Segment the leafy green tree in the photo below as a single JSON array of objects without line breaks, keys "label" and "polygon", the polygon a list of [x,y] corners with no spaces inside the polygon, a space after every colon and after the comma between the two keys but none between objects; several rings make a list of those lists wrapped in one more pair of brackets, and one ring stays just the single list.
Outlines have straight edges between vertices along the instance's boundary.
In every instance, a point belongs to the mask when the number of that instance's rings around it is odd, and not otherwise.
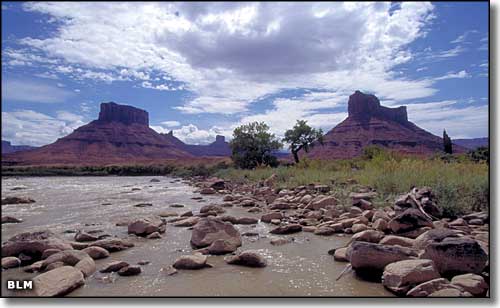
[{"label": "leafy green tree", "polygon": [[447,134],[445,129],[443,132],[443,140],[444,152],[448,154],[452,154],[452,142],[448,135]]},{"label": "leafy green tree", "polygon": [[489,148],[487,147],[479,147],[475,149],[468,152],[468,154],[467,154],[470,159],[471,160],[475,162],[485,162],[489,164]]},{"label": "leafy green tree", "polygon": [[317,130],[307,125],[307,121],[303,120],[297,120],[297,122],[293,128],[285,132],[285,136],[283,141],[290,144],[289,147],[293,155],[295,162],[298,163],[299,159],[298,152],[303,149],[307,154],[311,148],[314,147],[316,140],[319,144],[323,145],[323,133],[321,129]]},{"label": "leafy green tree", "polygon": [[277,158],[271,154],[282,147],[282,143],[275,137],[275,135],[269,132],[269,127],[263,122],[253,122],[236,128],[233,133],[233,138],[230,143],[232,153],[231,157],[236,166],[245,169],[252,169],[258,166],[273,166],[277,165]]}]

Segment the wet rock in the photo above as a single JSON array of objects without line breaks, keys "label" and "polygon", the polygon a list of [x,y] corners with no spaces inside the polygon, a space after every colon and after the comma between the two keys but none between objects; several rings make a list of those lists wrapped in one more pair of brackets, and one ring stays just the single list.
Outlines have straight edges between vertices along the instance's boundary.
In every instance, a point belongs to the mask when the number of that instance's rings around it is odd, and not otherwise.
[{"label": "wet rock", "polygon": [[188,211],[183,213],[179,216],[182,217],[191,217],[193,216],[193,212],[192,211]]},{"label": "wet rock", "polygon": [[146,207],[150,207],[154,205],[151,203],[137,203],[139,204],[135,204],[134,207],[140,207],[138,208]]},{"label": "wet rock", "polygon": [[332,228],[328,226],[323,226],[315,229],[314,234],[317,235],[329,236],[334,234],[337,232],[336,229]]},{"label": "wet rock", "polygon": [[41,259],[44,260],[50,256],[59,252],[61,252],[61,250],[59,249],[46,249],[42,254]]},{"label": "wet rock", "polygon": [[11,238],[2,245],[2,257],[13,256],[19,256],[21,253],[31,257],[31,262],[23,263],[24,264],[28,264],[40,260],[43,252],[48,249],[57,249],[61,250],[72,249],[71,245],[67,242],[59,238],[53,233],[49,231],[39,231],[37,232],[28,232],[19,234]]},{"label": "wet rock", "polygon": [[128,234],[135,234],[141,236],[146,236],[152,233],[157,232],[161,233],[165,232],[165,222],[160,219],[152,217],[151,218],[143,218],[135,220],[128,225]]},{"label": "wet rock", "polygon": [[397,245],[405,247],[413,247],[414,245],[414,239],[407,238],[399,236],[389,235],[383,238],[379,243],[383,245]]},{"label": "wet rock", "polygon": [[347,255],[348,247],[344,247],[336,249],[335,248],[334,256],[334,260],[340,262],[349,262]]},{"label": "wet rock", "polygon": [[236,217],[229,215],[225,215],[221,216],[218,216],[218,217],[221,221],[228,222],[232,224],[236,224],[238,219]]},{"label": "wet rock", "polygon": [[355,241],[351,245],[347,253],[348,258],[353,268],[358,272],[365,272],[369,275],[372,274],[377,275],[381,274],[383,270],[388,264],[404,260],[413,259],[418,257],[418,251],[406,247],[382,245],[368,242]]},{"label": "wet rock", "polygon": [[223,197],[223,201],[226,202],[234,201],[235,200],[234,196],[230,195],[227,195]]},{"label": "wet rock", "polygon": [[179,216],[179,214],[174,212],[164,211],[160,212],[157,215],[161,217],[172,217]]},{"label": "wet rock", "polygon": [[488,261],[488,257],[477,241],[469,238],[446,238],[441,242],[428,244],[425,248],[425,253],[420,257],[433,260],[439,272],[444,276],[471,273],[480,274],[486,266],[486,262]]},{"label": "wet rock", "polygon": [[161,237],[160,233],[158,232],[154,232],[148,235],[147,236],[146,238],[149,239],[160,239]]},{"label": "wet rock", "polygon": [[399,233],[397,234],[400,236],[407,237],[412,239],[416,239],[417,237],[430,230],[432,230],[431,227],[422,227],[410,231]]},{"label": "wet rock", "polygon": [[196,254],[194,255],[185,255],[178,258],[173,265],[174,268],[178,269],[195,270],[204,268],[208,265],[206,264],[207,260],[207,257],[201,254]]},{"label": "wet rock", "polygon": [[20,219],[10,216],[2,216],[1,221],[2,224],[7,223],[20,223],[24,220]]},{"label": "wet rock", "polygon": [[[182,208],[186,206],[182,204],[181,204],[171,204],[170,207],[175,208]],[[202,198],[200,197],[196,197],[194,198],[199,198],[198,200]]]},{"label": "wet rock", "polygon": [[472,213],[461,217],[470,223],[470,220],[474,220],[477,219],[481,220],[485,223],[489,221],[489,214],[486,212],[475,212],[477,213]]},{"label": "wet rock", "polygon": [[79,261],[74,267],[79,270],[84,274],[84,277],[88,277],[93,274],[96,270],[96,266],[94,260],[90,257],[86,257]]},{"label": "wet rock", "polygon": [[283,216],[280,212],[271,212],[266,214],[265,214],[261,216],[261,221],[266,223],[270,223],[272,221],[270,220],[276,219],[280,220],[284,217]]},{"label": "wet rock", "polygon": [[470,293],[474,296],[484,296],[487,291],[489,287],[485,281],[483,277],[475,274],[466,274],[453,277],[451,281],[452,284],[460,287],[464,290]]},{"label": "wet rock", "polygon": [[98,240],[98,237],[92,235],[86,232],[79,231],[81,232],[77,232],[74,238],[76,242],[85,242],[94,241]]},{"label": "wet rock", "polygon": [[166,267],[162,267],[160,271],[169,276],[170,276],[174,275],[178,273],[177,269],[176,269],[172,266],[168,266]]},{"label": "wet rock", "polygon": [[206,187],[208,188],[202,188],[199,192],[200,194],[207,195],[215,194],[216,192],[216,190],[210,187]]},{"label": "wet rock", "polygon": [[257,218],[249,217],[240,217],[242,218],[237,218],[236,223],[237,224],[241,224],[245,225],[256,224],[258,223],[258,219]]},{"label": "wet rock", "polygon": [[129,263],[128,263],[124,261],[113,261],[104,266],[100,271],[102,273],[116,272],[120,270],[121,268],[129,266]]},{"label": "wet rock", "polygon": [[150,261],[146,260],[140,260],[142,261],[138,261],[137,264],[140,265],[147,265],[151,263]]},{"label": "wet rock", "polygon": [[124,267],[123,267],[116,273],[121,276],[132,276],[139,275],[142,271],[141,267],[136,265],[129,265]]},{"label": "wet rock", "polygon": [[77,242],[71,241],[73,242],[69,242],[69,243],[73,249],[77,250],[81,250],[86,248],[90,246],[90,244],[89,243]]},{"label": "wet rock", "polygon": [[211,245],[206,248],[208,253],[210,254],[217,255],[222,255],[226,254],[231,253],[237,250],[238,246],[231,242],[223,239],[219,239],[214,241]]},{"label": "wet rock", "polygon": [[95,260],[100,259],[106,258],[110,256],[109,252],[105,249],[100,247],[95,246],[91,246],[82,250],[82,252],[87,253],[91,258]]},{"label": "wet rock", "polygon": [[25,204],[34,203],[35,201],[36,200],[26,197],[6,197],[1,200],[1,205],[14,204]]},{"label": "wet rock", "polygon": [[258,207],[253,207],[249,209],[248,208],[247,212],[252,213],[258,213],[264,211],[260,208]]},{"label": "wet rock", "polygon": [[21,261],[19,258],[15,257],[3,257],[1,261],[2,267],[3,269],[7,269],[17,267],[21,265]]},{"label": "wet rock", "polygon": [[447,287],[449,288],[444,288],[434,292],[429,295],[428,297],[448,297],[446,298],[453,297],[472,297],[472,295],[468,292],[453,288]]},{"label": "wet rock", "polygon": [[99,240],[93,243],[92,242],[92,246],[97,246],[105,249],[109,252],[114,252],[124,250],[129,248],[134,247],[134,244],[122,239],[114,238],[109,238],[107,239]]},{"label": "wet rock", "polygon": [[63,296],[84,285],[84,276],[81,271],[71,266],[63,266],[36,276],[33,280],[35,296],[47,297]]},{"label": "wet rock", "polygon": [[226,211],[221,207],[217,205],[205,205],[200,209],[200,213],[214,212],[219,214],[220,213],[225,213]]},{"label": "wet rock", "polygon": [[274,229],[269,232],[272,234],[290,234],[300,232],[302,231],[302,226],[299,224],[287,224]]},{"label": "wet rock", "polygon": [[87,258],[90,256],[88,254],[82,251],[76,250],[65,250],[51,255],[44,260],[42,265],[42,269],[44,269],[52,263],[58,262],[62,262],[66,265],[74,266],[79,262],[85,258]]},{"label": "wet rock", "polygon": [[154,178],[150,180],[151,183],[155,183],[160,182],[160,181],[161,180],[157,179]]},{"label": "wet rock", "polygon": [[191,217],[175,222],[173,225],[176,227],[191,227],[195,225],[199,222],[201,218],[199,217]]},{"label": "wet rock", "polygon": [[208,218],[203,218],[194,226],[190,242],[194,247],[198,248],[202,248],[211,245],[214,241],[219,239],[226,240],[238,247],[241,246],[241,239],[239,231],[230,223],[222,221],[216,218],[206,217]]},{"label": "wet rock", "polygon": [[360,241],[374,243],[378,243],[385,235],[384,233],[379,231],[373,230],[366,230],[361,232],[357,233],[352,236],[352,241]]},{"label": "wet rock", "polygon": [[432,260],[422,259],[416,260],[404,260],[388,264],[385,268],[382,277],[382,282],[384,286],[391,291],[399,295],[404,295],[412,288],[424,282],[434,279],[439,278],[440,276]]},{"label": "wet rock", "polygon": [[279,238],[277,239],[272,239],[270,242],[271,245],[276,246],[281,246],[292,242],[292,239]]},{"label": "wet rock", "polygon": [[423,215],[419,210],[415,209],[409,209],[393,218],[389,223],[389,228],[395,233],[401,233],[409,231],[416,229],[420,227],[433,227],[432,221]]},{"label": "wet rock", "polygon": [[41,267],[43,263],[43,261],[38,261],[24,268],[24,272],[31,273],[37,272],[41,271]]},{"label": "wet rock", "polygon": [[256,205],[255,201],[250,199],[245,199],[247,200],[241,200],[241,202],[239,204],[240,206],[245,207],[254,207]]},{"label": "wet rock", "polygon": [[484,221],[480,219],[472,219],[468,221],[469,225],[484,225]]},{"label": "wet rock", "polygon": [[[420,284],[409,290],[407,294],[406,295],[410,297],[426,297],[435,292],[444,288],[451,287],[453,287],[447,279],[443,278],[437,278]],[[457,288],[459,287],[454,287]]]},{"label": "wet rock", "polygon": [[252,267],[263,267],[267,266],[267,261],[255,251],[248,250],[248,251],[241,252],[240,254],[226,258],[225,260],[228,264],[232,264],[245,266]]}]

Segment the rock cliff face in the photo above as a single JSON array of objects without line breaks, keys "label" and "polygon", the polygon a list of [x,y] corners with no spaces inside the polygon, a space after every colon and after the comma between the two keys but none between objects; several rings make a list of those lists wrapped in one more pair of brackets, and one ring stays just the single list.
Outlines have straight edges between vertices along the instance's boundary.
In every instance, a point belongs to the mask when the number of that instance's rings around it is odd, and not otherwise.
[{"label": "rock cliff face", "polygon": [[148,115],[146,111],[130,106],[120,105],[113,103],[102,103],[98,119],[80,127],[67,136],[59,139],[55,142],[32,151],[16,153],[5,155],[3,160],[11,164],[97,164],[146,162],[153,160],[175,158],[188,158],[194,156],[186,152],[164,138],[158,133],[149,127]]},{"label": "rock cliff face", "polygon": [[113,102],[103,103],[102,102],[99,117],[97,121],[102,123],[117,122],[127,125],[136,124],[145,126],[149,126],[149,119],[148,114],[146,111],[130,106],[124,105],[120,105]]},{"label": "rock cliff face", "polygon": [[[357,91],[349,97],[348,106],[348,117],[325,135],[324,140],[324,147],[318,144],[307,154],[301,152],[301,156],[306,155],[311,158],[330,159],[345,159],[361,155],[365,146],[377,145],[406,154],[427,155],[443,151],[443,139],[420,128],[408,120],[406,107],[390,108],[382,106],[376,96]],[[467,150],[458,145],[454,145],[454,152],[463,152]]]},{"label": "rock cliff face", "polygon": [[174,136],[172,130],[167,134],[162,134],[163,137],[174,144],[175,144],[181,149],[190,153],[195,156],[231,156],[231,150],[229,146],[229,143],[225,141],[225,137],[221,135],[217,135],[215,142],[211,143],[207,145],[192,145],[186,144],[179,139]]}]

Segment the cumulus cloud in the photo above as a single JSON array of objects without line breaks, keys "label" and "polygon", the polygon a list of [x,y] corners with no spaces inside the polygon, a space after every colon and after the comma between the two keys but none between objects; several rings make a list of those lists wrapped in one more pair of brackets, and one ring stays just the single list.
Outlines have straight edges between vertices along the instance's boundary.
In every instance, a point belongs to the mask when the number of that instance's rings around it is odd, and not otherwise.
[{"label": "cumulus cloud", "polygon": [[2,101],[6,100],[41,103],[58,103],[63,102],[74,96],[73,92],[63,89],[56,85],[53,85],[48,83],[31,80],[9,79],[4,79],[2,82]]},{"label": "cumulus cloud", "polygon": [[[227,137],[231,137],[232,131],[230,130],[215,126],[208,129],[199,129],[196,125],[192,124],[188,124],[181,127],[177,129],[173,129],[174,136],[182,141],[187,144],[193,144],[198,145],[211,143],[215,141],[216,135],[223,135]],[[153,129],[159,133],[169,133],[172,129],[170,128],[166,128],[163,126],[149,126]]]},{"label": "cumulus cloud", "polygon": [[67,135],[80,126],[84,124],[82,116],[65,111],[58,111],[56,117],[51,116],[31,110],[18,110],[9,112],[2,112],[2,139],[10,141],[14,144],[19,144],[36,146],[40,146],[54,142],[59,138]]},{"label": "cumulus cloud", "polygon": [[247,111],[249,104],[261,97],[287,89],[306,87],[327,90],[343,90],[347,83],[338,76],[359,76],[366,82],[362,83],[351,77],[348,82],[352,88],[360,86],[370,91],[394,99],[420,98],[433,94],[432,82],[403,79],[390,72],[394,66],[412,60],[414,56],[406,46],[426,33],[426,26],[433,18],[433,5],[425,2],[404,2],[397,6],[387,3],[203,3],[194,5],[190,3],[68,3],[35,2],[23,4],[25,9],[45,14],[58,21],[58,29],[51,36],[42,38],[26,37],[18,42],[25,48],[44,55],[57,63],[53,65],[58,72],[69,74],[76,78],[86,78],[109,82],[120,80],[138,80],[140,86],[161,90],[171,90],[170,83],[157,85],[150,80],[152,74],[167,76],[184,85],[182,89],[192,92],[192,98],[176,109],[186,113],[218,113],[233,114]]}]

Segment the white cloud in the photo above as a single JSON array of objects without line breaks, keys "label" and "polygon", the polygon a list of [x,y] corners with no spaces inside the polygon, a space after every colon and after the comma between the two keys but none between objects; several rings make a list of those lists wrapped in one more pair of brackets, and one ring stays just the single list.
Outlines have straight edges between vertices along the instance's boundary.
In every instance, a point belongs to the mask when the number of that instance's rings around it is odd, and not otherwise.
[{"label": "white cloud", "polygon": [[472,76],[464,70],[460,70],[462,71],[456,72],[458,73],[450,72],[445,75],[438,77],[434,78],[434,80],[438,80],[455,79],[469,78]]},{"label": "white cloud", "polygon": [[[64,71],[75,78],[87,78],[109,82],[133,79],[149,82],[141,85],[161,90],[172,90],[171,84],[155,85],[150,81],[152,73],[168,76],[171,80],[184,84],[183,88],[193,93],[193,99],[176,108],[185,113],[240,113],[248,110],[248,104],[260,97],[285,89],[307,87],[328,90],[343,90],[346,86],[359,87],[390,98],[421,98],[433,94],[432,82],[400,78],[389,71],[396,65],[412,60],[415,56],[407,48],[408,43],[426,35],[426,28],[433,16],[433,5],[425,2],[404,2],[394,10],[389,3],[201,3],[194,5],[190,3],[66,3],[34,2],[24,4],[25,9],[46,14],[58,21],[58,30],[51,36],[43,38],[24,38],[19,42],[28,49],[41,53],[58,62],[53,68],[60,73]],[[339,80],[338,76],[348,76],[348,80]]]},{"label": "white cloud", "polygon": [[180,126],[180,122],[176,121],[165,121],[161,122],[161,125],[167,127],[175,127]]},{"label": "white cloud", "polygon": [[450,41],[450,43],[455,44],[462,43],[466,42],[467,37],[471,36],[470,35],[470,34],[479,33],[479,31],[475,30],[470,30],[463,33],[463,34],[458,36],[455,40]]},{"label": "white cloud", "polygon": [[42,146],[54,142],[59,138],[67,135],[80,126],[84,124],[81,116],[65,111],[58,111],[56,117],[52,117],[48,115],[30,110],[19,110],[10,112],[2,112],[2,139],[10,141],[14,144],[19,144],[37,146]]},{"label": "white cloud", "polygon": [[63,102],[75,95],[72,92],[47,83],[30,80],[21,80],[17,79],[15,80],[7,79],[2,82],[2,101],[8,100],[17,101],[41,103],[58,103]]},{"label": "white cloud", "polygon": [[[187,144],[207,144],[211,143],[215,141],[216,135],[223,135],[227,137],[230,137],[233,131],[214,126],[208,129],[201,129],[193,124],[182,126],[182,127],[178,129],[174,129],[173,132],[174,136],[178,138]],[[170,128],[167,129],[162,126],[149,126],[153,129],[159,133],[166,133],[170,132]]]}]

